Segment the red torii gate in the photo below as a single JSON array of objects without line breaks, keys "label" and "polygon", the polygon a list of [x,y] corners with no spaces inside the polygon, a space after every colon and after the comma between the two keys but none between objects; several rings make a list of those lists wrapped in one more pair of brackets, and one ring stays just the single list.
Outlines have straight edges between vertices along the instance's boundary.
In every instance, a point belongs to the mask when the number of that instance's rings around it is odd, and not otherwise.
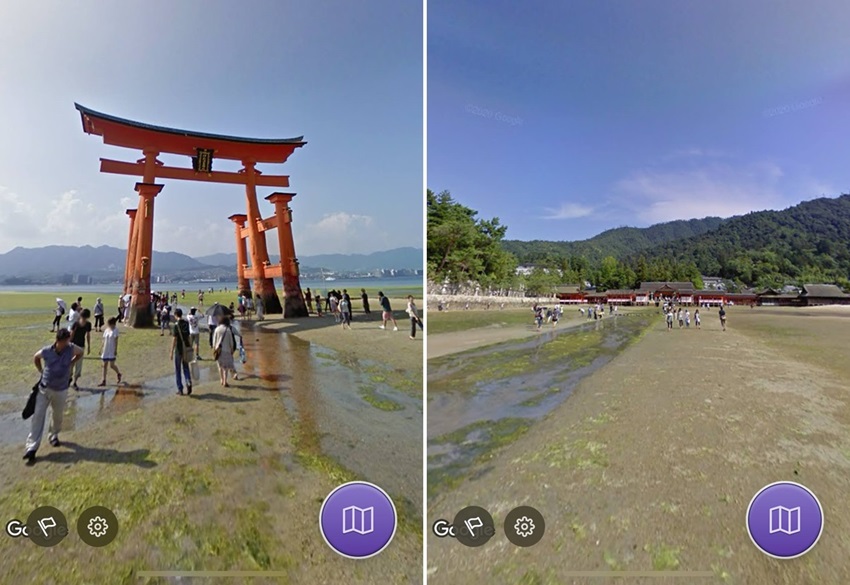
[{"label": "red torii gate", "polygon": [[[134,327],[150,326],[153,321],[150,293],[154,200],[164,186],[155,182],[158,178],[213,182],[246,185],[247,214],[230,216],[236,225],[237,247],[237,269],[240,293],[250,294],[247,279],[253,279],[253,292],[262,298],[267,313],[276,314],[283,312],[284,317],[302,317],[308,315],[300,285],[298,265],[291,228],[291,210],[288,205],[294,194],[277,192],[265,198],[275,205],[275,216],[265,219],[261,217],[257,200],[256,187],[289,187],[289,177],[284,175],[265,175],[255,168],[257,163],[284,163],[295,149],[304,146],[303,137],[284,139],[243,138],[188,131],[150,125],[97,112],[75,103],[81,115],[84,132],[102,137],[104,144],[140,150],[144,157],[133,163],[101,158],[101,172],[143,177],[134,188],[139,194],[139,208],[127,210],[130,222],[124,289],[125,294],[132,293],[129,323]],[[270,264],[265,231],[277,228],[281,262],[274,266]],[[167,166],[156,158],[162,153],[192,156],[192,169]],[[212,171],[212,162],[215,158],[240,161],[244,168],[237,172]],[[273,282],[274,277],[283,279],[285,300],[282,307]],[[247,266],[248,246],[246,239],[250,244],[251,267]]]}]

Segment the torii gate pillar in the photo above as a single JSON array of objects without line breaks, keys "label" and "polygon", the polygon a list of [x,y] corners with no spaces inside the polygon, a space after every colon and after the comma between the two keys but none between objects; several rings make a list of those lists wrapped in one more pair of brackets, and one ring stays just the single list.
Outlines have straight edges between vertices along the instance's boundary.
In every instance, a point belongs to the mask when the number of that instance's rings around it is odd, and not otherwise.
[{"label": "torii gate pillar", "polygon": [[283,193],[277,192],[265,198],[275,205],[275,214],[277,221],[277,232],[279,241],[281,274],[284,290],[284,318],[305,317],[309,315],[300,285],[300,278],[299,263],[295,253],[294,240],[291,227],[292,213],[289,203],[295,195],[294,193]]},{"label": "torii gate pillar", "polygon": [[237,287],[240,294],[250,293],[250,289],[245,274],[245,270],[247,266],[247,251],[246,240],[241,233],[244,228],[247,220],[247,215],[243,214],[234,214],[228,218],[235,224],[236,245],[237,253]]},{"label": "torii gate pillar", "polygon": [[254,160],[248,159],[242,161],[244,166],[243,171],[246,179],[247,226],[249,231],[251,262],[251,273],[253,277],[253,293],[261,297],[266,314],[279,314],[284,312],[275,288],[273,278],[265,273],[270,266],[269,258],[265,235],[265,229],[262,225],[262,221],[257,200],[256,191],[257,173]]},{"label": "torii gate pillar", "polygon": [[135,327],[150,327],[153,323],[153,315],[151,309],[151,289],[150,285],[151,273],[151,260],[153,252],[153,234],[154,200],[163,188],[163,184],[141,183],[136,183],[136,190],[139,194],[139,205],[135,219],[137,229],[136,258],[135,266],[131,269],[133,273],[132,284],[132,296],[130,310],[130,326]]},{"label": "torii gate pillar", "polygon": [[136,245],[135,220],[137,213],[137,209],[127,209],[126,212],[130,219],[130,226],[128,239],[127,256],[125,266],[125,270],[123,292],[122,294],[126,294],[130,292],[131,281],[133,277],[131,267],[133,267],[135,263],[135,249]]}]

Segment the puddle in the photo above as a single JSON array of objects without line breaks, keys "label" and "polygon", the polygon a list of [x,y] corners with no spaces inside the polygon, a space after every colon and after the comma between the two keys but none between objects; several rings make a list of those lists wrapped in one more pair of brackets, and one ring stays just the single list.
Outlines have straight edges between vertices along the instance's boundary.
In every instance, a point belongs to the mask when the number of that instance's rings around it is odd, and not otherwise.
[{"label": "puddle", "polygon": [[606,364],[642,333],[653,320],[653,316],[632,314],[577,325],[560,330],[546,330],[530,339],[509,342],[429,361],[428,454],[429,488],[450,485],[469,473],[493,450],[516,439],[537,421],[565,402],[579,382]]},{"label": "puddle", "polygon": [[[392,494],[404,494],[420,511],[422,506],[421,438],[422,423],[421,381],[417,381],[418,392],[407,392],[394,388],[392,376],[403,376],[374,362],[356,360],[288,334],[256,327],[249,323],[237,323],[244,331],[244,339],[248,360],[246,364],[236,364],[241,378],[232,385],[243,390],[278,392],[286,410],[298,424],[299,447],[330,458],[357,475],[381,486]],[[175,396],[176,389],[173,374],[139,384],[115,387],[84,389],[80,392],[70,390],[63,431],[78,430],[96,421],[147,406],[162,398]],[[28,432],[29,422],[21,419],[22,402],[13,412],[0,414],[0,443],[22,444]],[[199,384],[218,383],[218,374],[214,361],[199,361],[201,376]],[[21,395],[0,395],[4,408],[8,401],[23,401]],[[202,395],[207,389],[200,387],[197,394]]]},{"label": "puddle", "polygon": [[[421,509],[421,466],[413,463],[421,461],[422,407],[421,400],[376,379],[360,367],[347,367],[350,359],[331,350],[293,336],[259,329],[253,332],[263,337],[263,345],[277,349],[264,352],[256,364],[256,375],[277,385],[287,411],[296,413],[300,426],[298,430],[302,444],[332,458],[344,467],[396,494],[407,494],[417,509]],[[402,474],[398,470],[411,470]]]}]

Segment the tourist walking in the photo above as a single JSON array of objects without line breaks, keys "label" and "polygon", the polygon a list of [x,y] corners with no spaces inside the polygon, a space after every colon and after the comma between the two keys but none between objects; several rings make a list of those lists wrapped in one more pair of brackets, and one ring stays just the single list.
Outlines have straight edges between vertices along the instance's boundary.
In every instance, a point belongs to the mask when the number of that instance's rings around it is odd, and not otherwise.
[{"label": "tourist walking", "polygon": [[347,289],[343,289],[343,292],[341,297],[340,300],[346,300],[348,304],[351,315],[349,316],[353,316],[353,304],[350,295],[348,294]]},{"label": "tourist walking", "polygon": [[390,303],[388,297],[384,296],[383,292],[379,291],[378,296],[380,304],[382,308],[382,324],[379,329],[386,329],[387,323],[391,320],[394,326],[393,331],[398,331],[398,325],[393,315]]},{"label": "tourist walking", "polygon": [[107,369],[110,368],[117,373],[117,383],[121,384],[122,375],[116,365],[119,333],[117,329],[117,318],[113,317],[107,321],[107,326],[103,334],[103,338],[101,350],[102,368],[102,380],[97,386],[102,387],[106,386],[107,374]]},{"label": "tourist walking", "polygon": [[118,310],[117,320],[124,323],[126,308],[126,302],[123,295],[119,297]]},{"label": "tourist walking", "polygon": [[[89,309],[84,309],[81,314],[79,320],[71,327],[71,342],[76,346],[84,350],[89,354],[91,353],[91,337],[92,325],[89,319],[91,315]],[[82,372],[83,359],[79,359],[75,363],[73,379],[73,387],[75,391],[79,391],[78,382]]]},{"label": "tourist walking", "polygon": [[69,313],[67,318],[68,322],[67,329],[70,330],[73,326],[79,319],[80,315],[80,311],[78,303],[74,302],[71,306],[71,309]]},{"label": "tourist walking", "polygon": [[171,346],[170,357],[174,364],[175,368],[175,374],[178,391],[177,395],[183,395],[184,383],[185,378],[187,396],[192,394],[192,382],[190,368],[190,363],[193,357],[191,354],[190,331],[189,323],[182,318],[182,309],[176,308],[174,312],[176,320],[173,326],[172,333],[173,338]]},{"label": "tourist walking", "polygon": [[209,331],[209,345],[211,349],[214,347],[214,333],[218,325],[218,317],[216,314],[215,307],[219,303],[215,302],[208,316],[207,323]]},{"label": "tourist walking", "polygon": [[54,332],[60,328],[61,328],[61,318],[65,313],[65,305],[63,300],[57,297],[56,302],[56,307],[54,311],[54,317],[52,325],[51,332]]},{"label": "tourist walking", "polygon": [[694,314],[694,318],[695,326],[698,329],[702,328],[701,327],[701,321],[699,309],[696,309]]},{"label": "tourist walking", "polygon": [[684,317],[685,319],[685,327],[688,328],[690,327],[691,318],[689,310],[687,310],[686,308]]},{"label": "tourist walking", "polygon": [[332,294],[328,297],[329,299],[330,310],[334,317],[335,323],[340,323],[339,306],[339,301],[335,295]]},{"label": "tourist walking", "polygon": [[94,330],[97,332],[101,332],[103,328],[104,324],[104,307],[101,298],[97,298],[96,303],[94,307],[93,312],[95,320],[94,325]]},{"label": "tourist walking", "polygon": [[171,320],[171,306],[164,302],[160,314],[160,335],[163,336],[165,330],[169,329],[169,325]]},{"label": "tourist walking", "polygon": [[257,320],[262,321],[264,320],[264,303],[260,295],[256,293],[255,298],[255,303],[257,318]]},{"label": "tourist walking", "polygon": [[216,327],[213,336],[213,354],[218,366],[220,377],[220,382],[223,387],[229,387],[228,378],[228,373],[235,370],[234,358],[233,355],[237,347],[235,336],[231,326],[229,317],[225,316],[221,320],[221,324]]},{"label": "tourist walking", "polygon": [[364,312],[367,315],[371,313],[368,296],[365,289],[363,287],[361,290],[361,300]]},{"label": "tourist walking", "polygon": [[[313,312],[312,303],[313,299],[311,289],[308,287],[306,290],[304,297],[305,297],[305,301],[307,306],[308,314]],[[319,302],[318,295],[317,296],[317,303]]]},{"label": "tourist walking", "polygon": [[[322,307],[321,302],[321,297],[319,293],[316,293],[315,298],[316,304],[316,308],[317,316],[322,317],[323,315],[321,307]],[[309,305],[308,308],[309,310]]]},{"label": "tourist walking", "polygon": [[60,445],[58,434],[61,430],[72,366],[83,357],[83,349],[71,344],[71,332],[67,329],[58,329],[54,343],[39,350],[33,357],[34,364],[41,376],[35,389],[37,393],[34,413],[32,417],[31,429],[27,439],[23,459],[32,464],[42,439],[48,405],[52,410],[52,423],[49,430],[49,443],[55,447]]},{"label": "tourist walking", "polygon": [[719,316],[723,332],[724,331],[726,331],[726,326],[727,320],[726,311],[725,309],[721,304],[719,312]]},{"label": "tourist walking", "polygon": [[342,325],[343,331],[346,327],[351,331],[351,309],[350,300],[347,300],[345,296],[339,301],[340,318]]},{"label": "tourist walking", "polygon": [[204,293],[201,289],[198,292],[198,306],[203,309],[204,303]]},{"label": "tourist walking", "polygon": [[424,331],[424,326],[418,314],[413,295],[407,297],[408,301],[406,311],[409,316],[411,323],[411,332],[409,338],[414,341],[415,338],[417,326]]},{"label": "tourist walking", "polygon": [[667,330],[670,331],[673,329],[673,324],[674,318],[672,309],[670,309],[666,311],[666,316]]},{"label": "tourist walking", "polygon": [[199,347],[200,327],[197,314],[197,308],[192,306],[186,319],[189,326],[190,346],[194,352],[197,360],[202,360]]},{"label": "tourist walking", "polygon": [[684,325],[684,316],[682,308],[680,307],[677,312],[677,321],[678,319],[679,328],[682,328]]}]

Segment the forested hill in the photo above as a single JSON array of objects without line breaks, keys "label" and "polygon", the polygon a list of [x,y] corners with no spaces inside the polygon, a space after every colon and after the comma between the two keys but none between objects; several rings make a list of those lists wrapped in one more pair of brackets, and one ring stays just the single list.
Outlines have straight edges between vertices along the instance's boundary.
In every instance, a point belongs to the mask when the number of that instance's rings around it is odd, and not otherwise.
[{"label": "forested hill", "polygon": [[669,242],[643,251],[645,258],[665,258],[686,262],[694,262],[702,274],[722,277],[755,285],[778,284],[784,282],[837,282],[846,284],[850,273],[850,194],[834,198],[821,198],[804,202],[785,210],[756,212],[724,220],[715,230],[684,240]]},{"label": "forested hill", "polygon": [[520,264],[546,264],[548,259],[575,256],[583,257],[593,264],[597,264],[604,258],[610,256],[619,259],[627,258],[637,252],[710,232],[722,224],[724,220],[718,217],[709,217],[702,219],[680,220],[658,224],[645,228],[623,227],[608,230],[590,239],[581,241],[529,241],[507,240],[502,242],[503,248],[515,256]]}]

